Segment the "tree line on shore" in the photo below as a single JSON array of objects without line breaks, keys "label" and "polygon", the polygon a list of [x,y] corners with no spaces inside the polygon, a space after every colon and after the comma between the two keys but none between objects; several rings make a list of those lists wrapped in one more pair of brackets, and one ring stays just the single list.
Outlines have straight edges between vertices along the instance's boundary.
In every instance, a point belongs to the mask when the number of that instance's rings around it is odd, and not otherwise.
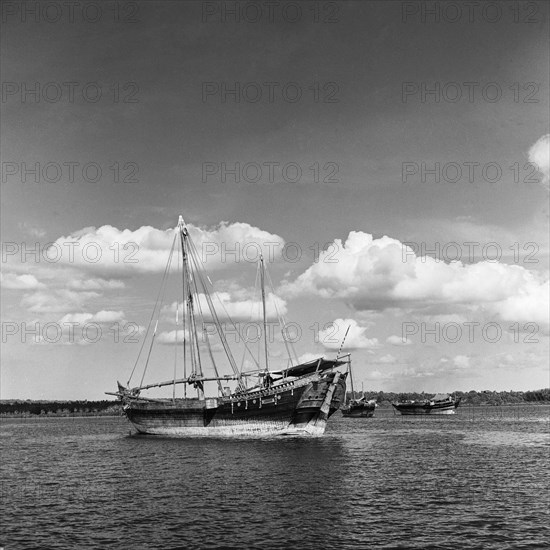
[{"label": "tree line on shore", "polygon": [[[0,415],[24,415],[89,416],[105,416],[122,414],[120,402],[111,400],[90,401],[86,400],[74,401],[44,401],[22,400],[1,400],[0,405]],[[455,391],[451,394],[456,398],[461,398],[461,405],[498,405],[532,403],[550,403],[550,388],[528,391],[478,391],[472,390],[468,392]],[[416,392],[402,393],[375,391],[365,391],[364,395],[367,400],[375,400],[379,406],[389,406],[393,402],[412,400],[418,401],[431,398],[434,393]],[[355,391],[353,397],[358,398],[362,397],[363,393]],[[352,397],[348,391],[348,398]]]},{"label": "tree line on shore", "polygon": [[[453,397],[461,399],[461,405],[499,405],[529,403],[550,403],[550,388],[527,391],[489,391],[491,390],[480,391],[472,390],[467,392],[457,391],[450,393]],[[409,401],[409,400],[420,401],[433,397],[434,393],[416,392],[406,392],[402,393],[375,391],[365,391],[364,394],[367,400],[375,400],[379,406],[389,406],[392,402]],[[363,393],[355,391],[355,398],[361,397]],[[348,396],[352,393],[348,391]]]},{"label": "tree line on shore", "polygon": [[4,400],[0,402],[0,415],[45,415],[68,416],[104,416],[121,414],[121,407],[118,401],[109,400],[91,401],[84,400],[78,401],[48,401],[18,400]]}]

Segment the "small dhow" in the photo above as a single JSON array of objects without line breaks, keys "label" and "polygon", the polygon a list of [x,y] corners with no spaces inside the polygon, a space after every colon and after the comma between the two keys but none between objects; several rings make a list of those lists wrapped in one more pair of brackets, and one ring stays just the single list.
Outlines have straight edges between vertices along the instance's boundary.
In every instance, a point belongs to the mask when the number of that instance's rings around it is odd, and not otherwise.
[{"label": "small dhow", "polygon": [[344,417],[359,418],[370,418],[374,416],[376,405],[376,400],[368,400],[368,402],[364,396],[356,400],[352,399],[347,403],[341,407],[342,413]]},{"label": "small dhow", "polygon": [[[197,249],[190,236],[188,228],[180,215],[158,297],[134,369],[126,386],[118,383],[118,392],[106,392],[119,398],[128,419],[138,432],[145,434],[172,436],[306,435],[323,435],[328,420],[340,407],[345,397],[347,378],[351,361],[349,354],[337,357],[333,360],[321,358],[301,363],[291,357],[289,341],[285,336],[285,321],[280,315],[279,322],[290,361],[285,369],[270,370],[268,350],[265,284],[266,272],[263,257],[259,256],[258,271],[260,281],[264,345],[262,366],[244,341],[245,351],[253,359],[256,369],[250,372],[238,367],[224,333],[220,318],[226,319],[233,328],[236,327],[220,299],[220,304],[224,311],[221,317],[216,310],[207,282],[212,284],[204,269]],[[181,350],[179,363],[174,359],[173,377],[166,381],[144,384],[144,379],[155,342],[161,309],[160,298],[166,290],[166,280],[175,255],[179,258],[180,301],[175,304],[177,330],[173,332],[175,343]],[[140,384],[132,387],[130,382],[142,355],[146,357]],[[172,395],[168,397],[144,397],[144,392],[158,388],[168,389],[172,386]],[[214,324],[220,345],[214,348],[212,330],[203,331],[201,339],[198,331],[206,323]],[[183,396],[176,398],[176,387],[183,387]],[[223,375],[221,362],[231,371]],[[179,367],[184,373],[179,379],[176,374]],[[206,397],[210,385],[213,395]],[[207,363],[213,372],[207,375]],[[223,355],[221,361],[215,355]],[[156,312],[157,318],[152,329]]]},{"label": "small dhow", "polygon": [[341,408],[342,413],[344,417],[357,418],[370,418],[374,416],[376,405],[376,400],[366,400],[363,387],[362,388],[362,396],[358,399],[354,399],[355,394],[354,389],[352,372],[351,367],[351,362],[350,360],[349,369],[349,376],[351,388],[351,394],[352,398],[344,404]]},{"label": "small dhow", "polygon": [[460,398],[456,399],[448,394],[436,394],[434,397],[428,400],[414,401],[407,401],[395,403],[392,403],[392,406],[403,415],[424,415],[428,414],[435,415],[444,415],[455,414],[457,408],[460,402]]}]

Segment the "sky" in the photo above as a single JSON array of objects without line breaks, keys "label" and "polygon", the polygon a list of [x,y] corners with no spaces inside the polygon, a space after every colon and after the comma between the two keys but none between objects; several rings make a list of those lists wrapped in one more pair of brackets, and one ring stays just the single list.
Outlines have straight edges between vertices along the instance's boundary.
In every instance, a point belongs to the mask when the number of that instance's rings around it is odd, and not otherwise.
[{"label": "sky", "polygon": [[[257,246],[263,252],[280,308],[296,329],[294,347],[299,358],[335,357],[347,327],[351,327],[343,351],[352,353],[355,384],[376,391],[528,390],[549,386],[549,192],[549,91],[548,4],[544,2],[475,3],[470,9],[454,2],[278,2],[155,1],[42,2],[36,3],[6,2],[2,5],[1,60],[1,134],[2,332],[1,399],[100,399],[130,377],[157,296],[179,215],[183,215],[212,280],[212,291],[240,326],[258,317],[258,294],[255,288]],[[154,354],[145,381],[170,378],[179,351],[172,345],[178,296],[175,284],[169,284]],[[274,330],[269,361],[273,369],[286,366],[284,346]],[[243,344],[234,333],[227,337],[240,363]],[[270,323],[275,321],[274,306],[268,306]]]}]

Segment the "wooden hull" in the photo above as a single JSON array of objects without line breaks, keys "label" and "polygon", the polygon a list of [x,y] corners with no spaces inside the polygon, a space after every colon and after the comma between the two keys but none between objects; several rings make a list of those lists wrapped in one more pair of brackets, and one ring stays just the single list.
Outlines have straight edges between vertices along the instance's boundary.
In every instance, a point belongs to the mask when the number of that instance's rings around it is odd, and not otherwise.
[{"label": "wooden hull", "polygon": [[402,414],[400,415],[450,415],[456,413],[456,409],[459,405],[460,401],[440,402],[436,402],[432,404],[428,402],[418,403],[398,403],[396,404],[392,403],[392,406]]},{"label": "wooden hull", "polygon": [[345,374],[333,373],[310,375],[294,381],[276,385],[271,388],[227,397],[202,400],[196,399],[185,399],[150,401],[127,397],[123,400],[125,413],[138,432],[145,434],[169,436],[235,436],[258,435],[323,435],[328,418],[341,406],[345,393]]}]

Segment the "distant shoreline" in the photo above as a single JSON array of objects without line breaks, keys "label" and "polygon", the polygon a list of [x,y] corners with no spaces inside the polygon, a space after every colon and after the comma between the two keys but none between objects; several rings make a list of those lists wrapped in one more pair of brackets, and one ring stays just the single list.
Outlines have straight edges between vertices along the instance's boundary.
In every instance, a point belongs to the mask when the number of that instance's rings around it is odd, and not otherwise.
[{"label": "distant shoreline", "polygon": [[[0,400],[0,417],[73,417],[122,416],[123,412],[121,402],[117,400],[35,400],[10,399],[12,400]],[[454,397],[461,400],[461,408],[472,407],[516,406],[550,404],[550,388],[525,391],[505,391],[499,392],[487,390],[483,391],[453,392]],[[402,401],[423,401],[432,397],[433,393],[417,392],[402,393],[378,391],[356,392],[347,391],[347,399],[363,397],[369,400],[375,400],[380,409],[391,408],[391,403]]]},{"label": "distant shoreline", "polygon": [[44,415],[24,414],[7,413],[5,414],[0,414],[0,419],[39,419],[43,420],[47,419],[51,419],[88,418],[118,418],[123,419],[126,417],[122,414],[118,414],[114,415],[110,414],[76,414],[68,416],[69,415],[49,414]]},{"label": "distant shoreline", "polygon": [[[94,402],[87,402],[92,406],[85,407],[89,410],[78,410],[71,412],[60,409],[52,410],[51,407],[59,404],[59,402],[13,402],[0,402],[0,418],[23,418],[30,419],[37,418],[41,419],[54,418],[124,418],[124,414],[121,406],[118,402],[109,402],[109,407],[103,409],[93,408]],[[463,410],[474,409],[492,409],[522,407],[531,407],[550,406],[550,401],[524,401],[512,403],[463,403],[459,406]],[[381,411],[393,411],[392,407],[390,403],[385,402],[377,406],[377,410]],[[22,404],[32,405],[34,413],[21,407]],[[9,404],[11,409],[13,407],[18,409],[9,411],[3,410],[4,406]],[[46,412],[44,406],[51,409]]]}]

